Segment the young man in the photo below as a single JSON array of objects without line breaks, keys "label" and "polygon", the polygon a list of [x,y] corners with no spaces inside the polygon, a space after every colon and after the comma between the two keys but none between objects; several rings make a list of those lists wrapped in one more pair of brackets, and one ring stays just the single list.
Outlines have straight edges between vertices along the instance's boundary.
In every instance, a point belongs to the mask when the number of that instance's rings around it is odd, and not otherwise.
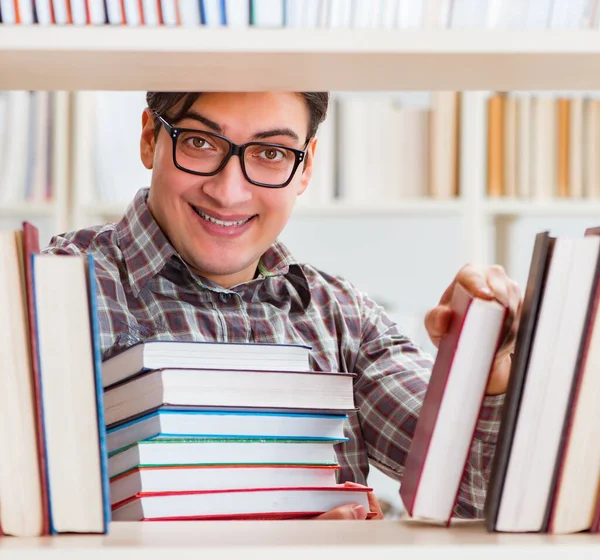
[{"label": "young man", "polygon": [[[287,222],[297,197],[309,186],[317,143],[315,133],[327,110],[327,93],[147,93],[148,108],[142,115],[141,160],[152,172],[151,188],[139,191],[120,223],[93,227],[55,237],[46,251],[61,254],[93,253],[97,264],[99,320],[104,357],[143,338],[298,343],[312,345],[312,369],[356,372],[355,399],[358,410],[350,419],[349,441],[340,446],[341,481],[365,484],[370,462],[400,481],[433,361],[401,333],[380,307],[350,283],[297,261],[277,239]],[[510,307],[513,319],[497,356],[456,509],[459,517],[481,516],[509,367],[521,297],[519,289],[500,267],[478,268],[469,264],[462,269],[424,320],[434,344],[446,332],[450,316],[448,305],[454,283],[460,283],[478,297],[496,298]],[[364,508],[349,506],[324,514],[323,518],[365,519]]]}]

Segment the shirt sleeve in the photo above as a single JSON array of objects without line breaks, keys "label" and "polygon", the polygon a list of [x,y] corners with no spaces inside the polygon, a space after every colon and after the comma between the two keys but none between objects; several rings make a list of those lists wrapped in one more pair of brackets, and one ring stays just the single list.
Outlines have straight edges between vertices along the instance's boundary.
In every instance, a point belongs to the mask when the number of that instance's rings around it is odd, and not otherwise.
[{"label": "shirt sleeve", "polygon": [[[384,312],[381,307],[363,295],[362,306],[361,340],[354,368],[357,378],[355,389],[356,404],[369,459],[381,470],[401,483],[404,466],[428,384],[434,360],[414,344]],[[483,510],[504,396],[485,397],[464,472],[454,513],[455,517],[472,518],[483,518]]]}]

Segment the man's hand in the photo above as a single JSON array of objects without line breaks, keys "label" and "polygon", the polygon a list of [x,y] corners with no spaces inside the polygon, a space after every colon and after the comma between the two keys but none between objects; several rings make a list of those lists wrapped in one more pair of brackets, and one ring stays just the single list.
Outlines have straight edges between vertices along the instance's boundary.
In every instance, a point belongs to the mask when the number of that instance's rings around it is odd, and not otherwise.
[{"label": "man's hand", "polygon": [[517,283],[508,277],[502,267],[497,265],[486,267],[479,267],[469,264],[462,268],[453,281],[444,292],[437,306],[429,311],[425,317],[425,326],[430,337],[435,346],[439,345],[441,336],[447,332],[450,323],[451,315],[450,303],[454,287],[458,282],[473,295],[483,299],[496,299],[508,308],[507,318],[504,325],[502,342],[496,355],[486,390],[486,394],[491,395],[504,393],[507,388],[510,371],[510,355],[514,348],[522,301],[521,291]]},{"label": "man's hand", "polygon": [[[346,504],[322,514],[314,518],[318,520],[366,520],[369,512],[362,505],[356,504]],[[374,512],[377,514],[369,519],[383,519],[384,515],[373,492],[369,492],[368,496],[370,512]],[[346,487],[364,488],[365,486],[351,482],[346,482],[342,485]]]}]

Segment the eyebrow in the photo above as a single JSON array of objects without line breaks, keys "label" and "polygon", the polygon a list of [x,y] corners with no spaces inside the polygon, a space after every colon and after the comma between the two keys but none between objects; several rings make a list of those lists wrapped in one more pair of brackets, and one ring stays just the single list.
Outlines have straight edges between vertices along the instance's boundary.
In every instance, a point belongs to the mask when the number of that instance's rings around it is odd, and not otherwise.
[{"label": "eyebrow", "polygon": [[[263,131],[255,133],[252,137],[253,140],[263,140],[278,136],[286,136],[296,141],[299,141],[299,135],[289,127],[282,127]],[[218,134],[222,134],[223,130],[219,124],[194,111],[188,111],[178,120],[190,119],[195,120],[203,124]]]}]

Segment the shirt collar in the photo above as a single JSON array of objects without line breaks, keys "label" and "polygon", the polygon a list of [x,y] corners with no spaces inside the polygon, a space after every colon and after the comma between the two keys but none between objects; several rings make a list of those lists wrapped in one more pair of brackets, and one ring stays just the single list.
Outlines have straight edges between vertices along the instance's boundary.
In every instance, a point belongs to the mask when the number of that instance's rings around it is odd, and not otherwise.
[{"label": "shirt collar", "polygon": [[[148,280],[156,276],[173,257],[178,255],[153,217],[147,205],[148,187],[139,190],[116,227],[119,246],[123,254],[134,295],[138,294]],[[276,240],[261,257],[258,267],[259,277],[266,278],[284,275],[299,292],[306,308],[310,300],[310,291],[308,281],[301,266],[282,242]]]}]

